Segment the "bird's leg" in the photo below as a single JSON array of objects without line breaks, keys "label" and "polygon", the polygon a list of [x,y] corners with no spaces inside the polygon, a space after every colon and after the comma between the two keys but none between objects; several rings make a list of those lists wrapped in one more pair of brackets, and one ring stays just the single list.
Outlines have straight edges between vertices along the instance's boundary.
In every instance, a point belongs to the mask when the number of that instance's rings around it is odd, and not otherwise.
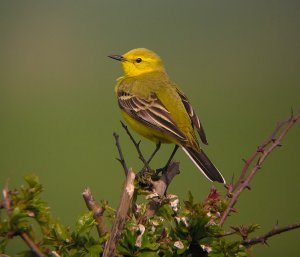
[{"label": "bird's leg", "polygon": [[158,142],[156,145],[156,147],[152,154],[151,155],[147,162],[149,164],[153,158],[160,148],[161,144],[161,142]]},{"label": "bird's leg", "polygon": [[164,172],[167,170],[173,158],[179,147],[180,146],[176,145],[175,146],[166,164],[163,168],[160,168],[156,170],[157,173]]},{"label": "bird's leg", "polygon": [[146,160],[146,164],[148,165],[144,165],[143,169],[141,170],[141,174],[145,173],[145,171],[149,170],[149,164],[160,148],[161,144],[159,141],[156,145],[156,148],[155,149],[149,158],[147,162]]}]

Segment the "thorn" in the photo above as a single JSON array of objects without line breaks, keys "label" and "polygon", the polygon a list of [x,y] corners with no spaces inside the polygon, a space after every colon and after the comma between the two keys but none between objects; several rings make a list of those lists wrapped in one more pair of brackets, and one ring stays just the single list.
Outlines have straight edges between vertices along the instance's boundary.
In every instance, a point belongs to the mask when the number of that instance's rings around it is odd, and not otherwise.
[{"label": "thorn", "polygon": [[225,195],[229,198],[232,198],[233,194],[229,192],[230,193],[228,193]]},{"label": "thorn", "polygon": [[264,152],[264,148],[262,146],[258,146],[257,148],[257,152],[263,153]]},{"label": "thorn", "polygon": [[231,212],[237,213],[237,210],[234,208],[229,209],[231,210]]},{"label": "thorn", "polygon": [[234,181],[234,172],[231,179],[231,183],[229,184],[232,188]]},{"label": "thorn", "polygon": [[282,147],[282,144],[280,143],[276,145],[278,146],[276,147]]},{"label": "thorn", "polygon": [[290,119],[292,120],[294,116],[293,106],[292,108],[291,106],[291,115]]},{"label": "thorn", "polygon": [[248,161],[246,159],[242,158],[242,161],[246,164],[248,164]]},{"label": "thorn", "polygon": [[246,187],[250,192],[251,188],[251,187],[247,185]]},{"label": "thorn", "polygon": [[267,242],[265,238],[263,241],[263,244],[267,245],[269,247],[270,246]]},{"label": "thorn", "polygon": [[262,168],[260,164],[259,165],[259,161],[256,165],[256,168],[259,170]]}]

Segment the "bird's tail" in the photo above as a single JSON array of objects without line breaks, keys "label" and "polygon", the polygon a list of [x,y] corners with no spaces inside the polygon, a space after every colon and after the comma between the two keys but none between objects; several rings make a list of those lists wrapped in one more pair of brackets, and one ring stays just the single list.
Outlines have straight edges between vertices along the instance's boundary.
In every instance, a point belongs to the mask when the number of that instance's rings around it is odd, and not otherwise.
[{"label": "bird's tail", "polygon": [[222,175],[202,150],[198,151],[190,147],[181,147],[184,151],[194,163],[198,168],[208,179],[212,181],[215,181],[226,184],[224,177]]}]

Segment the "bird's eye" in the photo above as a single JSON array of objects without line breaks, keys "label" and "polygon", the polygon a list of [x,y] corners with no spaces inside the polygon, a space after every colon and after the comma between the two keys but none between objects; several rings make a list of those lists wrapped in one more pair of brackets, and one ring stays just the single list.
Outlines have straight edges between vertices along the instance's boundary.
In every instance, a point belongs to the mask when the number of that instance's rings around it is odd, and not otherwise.
[{"label": "bird's eye", "polygon": [[142,59],[141,58],[137,58],[136,61],[137,63],[141,63],[142,61]]}]

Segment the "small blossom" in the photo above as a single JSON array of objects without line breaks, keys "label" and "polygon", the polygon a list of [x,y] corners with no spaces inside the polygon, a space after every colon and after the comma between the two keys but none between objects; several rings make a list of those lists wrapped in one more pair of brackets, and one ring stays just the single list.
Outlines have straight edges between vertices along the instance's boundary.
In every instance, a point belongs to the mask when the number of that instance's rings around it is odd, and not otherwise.
[{"label": "small blossom", "polygon": [[153,220],[152,223],[153,226],[159,226],[160,223],[156,220]]},{"label": "small blossom", "polygon": [[218,201],[220,196],[220,195],[216,188],[215,187],[211,187],[209,195],[207,197],[206,201]]},{"label": "small blossom", "polygon": [[184,247],[183,243],[179,240],[175,242],[174,241],[174,246],[179,249],[183,249]]},{"label": "small blossom", "polygon": [[171,208],[172,208],[174,212],[178,212],[178,208],[179,200],[177,197],[176,199],[170,202]]},{"label": "small blossom", "polygon": [[175,218],[178,224],[179,222],[180,224],[180,221],[184,223],[186,227],[190,226],[188,225],[188,221],[187,221],[186,217],[175,217]]},{"label": "small blossom", "polygon": [[150,194],[145,197],[146,199],[150,199],[158,197],[160,197],[157,193],[154,193]]},{"label": "small blossom", "polygon": [[142,209],[142,205],[140,204],[135,204],[135,213],[139,214],[140,212],[141,214]]},{"label": "small blossom", "polygon": [[210,246],[206,245],[200,245],[202,249],[208,253],[209,253],[213,250],[212,249]]},{"label": "small blossom", "polygon": [[169,199],[176,199],[179,197],[177,195],[173,194],[168,194],[167,197]]},{"label": "small blossom", "polygon": [[137,237],[135,245],[137,247],[141,247],[142,238],[143,234],[145,231],[145,227],[141,224],[139,224],[136,229],[136,231],[138,231],[140,233]]}]

